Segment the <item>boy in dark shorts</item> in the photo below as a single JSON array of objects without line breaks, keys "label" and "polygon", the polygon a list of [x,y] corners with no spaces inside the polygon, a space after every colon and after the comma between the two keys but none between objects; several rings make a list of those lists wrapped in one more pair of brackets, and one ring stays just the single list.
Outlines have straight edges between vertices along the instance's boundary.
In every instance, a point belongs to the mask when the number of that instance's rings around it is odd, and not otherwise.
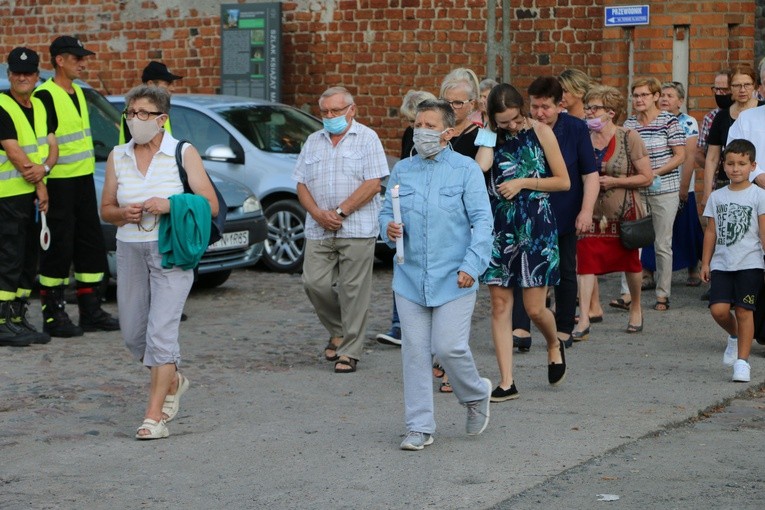
[{"label": "boy in dark shorts", "polygon": [[750,366],[748,362],[754,331],[753,313],[756,307],[756,300],[763,282],[763,245],[765,241],[765,191],[749,182],[749,176],[756,166],[755,159],[756,153],[754,145],[747,140],[737,139],[727,145],[723,157],[725,173],[731,181],[729,185],[715,191],[710,195],[703,214],[708,220],[704,237],[701,276],[705,283],[711,281],[709,305],[712,317],[728,334],[728,344],[723,357],[724,364],[733,366],[733,382],[750,382]]}]

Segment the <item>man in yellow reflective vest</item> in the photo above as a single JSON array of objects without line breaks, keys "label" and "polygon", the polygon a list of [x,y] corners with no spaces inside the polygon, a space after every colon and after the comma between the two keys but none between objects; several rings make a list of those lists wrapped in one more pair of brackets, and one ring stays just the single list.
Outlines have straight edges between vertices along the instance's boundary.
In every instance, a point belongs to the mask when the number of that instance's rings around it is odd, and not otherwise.
[{"label": "man in yellow reflective vest", "polygon": [[[85,49],[78,39],[68,36],[60,36],[49,45],[55,76],[39,86],[34,93],[55,118],[55,134],[59,151],[57,163],[48,176],[47,183],[51,206],[47,222],[52,234],[50,248],[41,255],[39,280],[45,332],[57,337],[82,336],[84,331],[111,331],[120,329],[118,321],[101,308],[99,287],[107,267],[105,247],[99,219],[93,175],[95,166],[94,152],[87,106],[82,90],[73,80],[79,78],[86,65],[86,58],[95,53]],[[69,272],[73,263],[76,285],[76,292],[79,309],[79,326],[73,324],[65,310],[64,291],[69,282]]]},{"label": "man in yellow reflective vest", "polygon": [[[151,61],[144,69],[142,75],[142,83],[149,86],[153,86],[163,88],[172,94],[174,90],[173,82],[182,78],[182,76],[172,74],[165,64],[155,61]],[[120,127],[119,144],[123,144],[129,142],[132,138],[130,132],[127,128],[125,115],[123,113]],[[162,127],[168,134],[172,134],[169,117]]]},{"label": "man in yellow reflective vest", "polygon": [[36,273],[39,242],[35,222],[35,206],[45,213],[48,209],[48,198],[44,178],[56,161],[58,153],[53,129],[49,129],[48,116],[42,102],[32,97],[39,75],[39,57],[34,51],[23,47],[16,47],[8,55],[8,77],[11,89],[0,93],[0,346],[25,346],[31,343],[49,343],[49,334],[39,332],[29,323],[26,316],[29,298]]}]

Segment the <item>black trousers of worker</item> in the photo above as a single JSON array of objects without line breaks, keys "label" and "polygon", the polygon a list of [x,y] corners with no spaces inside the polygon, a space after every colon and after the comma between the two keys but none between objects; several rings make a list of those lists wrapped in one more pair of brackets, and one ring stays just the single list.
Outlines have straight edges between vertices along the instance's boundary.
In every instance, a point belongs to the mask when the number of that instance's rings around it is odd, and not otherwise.
[{"label": "black trousers of worker", "polygon": [[[96,274],[106,272],[107,266],[105,246],[99,218],[93,174],[70,178],[48,179],[49,209],[47,221],[51,234],[51,243],[49,249],[41,252],[40,261],[41,284],[48,286],[57,286],[44,284],[45,278],[64,279],[68,278],[70,269],[73,263],[75,273]],[[96,285],[98,281],[89,283]]]},{"label": "black trousers of worker", "polygon": [[36,194],[34,192],[17,196],[0,198],[0,291],[15,294],[19,288],[31,290],[37,270],[37,261],[39,245],[39,227],[35,225],[35,218],[34,214]]}]

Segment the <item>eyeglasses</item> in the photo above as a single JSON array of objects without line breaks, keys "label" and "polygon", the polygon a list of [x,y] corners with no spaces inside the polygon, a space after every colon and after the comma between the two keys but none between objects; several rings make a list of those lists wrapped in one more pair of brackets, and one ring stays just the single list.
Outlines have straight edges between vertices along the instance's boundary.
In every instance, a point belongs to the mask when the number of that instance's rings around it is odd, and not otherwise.
[{"label": "eyeglasses", "polygon": [[729,93],[730,92],[730,88],[717,87],[713,86],[709,88],[713,91],[713,93],[720,95]]},{"label": "eyeglasses", "polygon": [[141,110],[138,111],[134,110],[129,110],[125,109],[122,113],[127,119],[132,119],[137,116],[141,120],[148,120],[151,115],[157,116],[165,114],[162,112],[157,112],[159,111],[152,112]]},{"label": "eyeglasses", "polygon": [[331,109],[320,109],[320,114],[324,117],[329,116],[327,115],[331,114],[334,116],[339,116],[343,114],[349,107],[353,105],[353,103],[351,103],[341,108]]},{"label": "eyeglasses", "polygon": [[459,109],[463,108],[466,104],[472,102],[472,100],[460,101],[461,100],[449,101],[447,100],[442,98],[442,100],[446,102],[454,109]]},{"label": "eyeglasses", "polygon": [[751,89],[755,86],[753,82],[748,82],[750,83],[745,83],[731,84],[730,87],[731,89],[736,90],[747,89]]},{"label": "eyeglasses", "polygon": [[159,215],[155,214],[151,215],[154,216],[154,220],[151,226],[147,228],[143,226],[142,222],[144,218],[142,218],[141,222],[138,222],[137,225],[139,231],[147,232],[151,232],[157,228],[159,219]]},{"label": "eyeglasses", "polygon": [[584,111],[588,112],[593,111],[595,112],[608,109],[607,107],[599,105],[587,105],[583,107]]},{"label": "eyeglasses", "polygon": [[655,95],[652,93],[642,93],[640,94],[632,94],[632,98],[637,100],[638,99],[645,99],[649,97]]}]

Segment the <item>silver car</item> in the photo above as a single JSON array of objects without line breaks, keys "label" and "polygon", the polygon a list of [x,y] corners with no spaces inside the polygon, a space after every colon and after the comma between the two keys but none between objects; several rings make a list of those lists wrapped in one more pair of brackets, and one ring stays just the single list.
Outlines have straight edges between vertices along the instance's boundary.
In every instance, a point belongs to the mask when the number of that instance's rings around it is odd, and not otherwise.
[{"label": "silver car", "polygon": [[[260,202],[254,194],[237,180],[228,179],[210,172],[211,177],[223,195],[228,207],[223,239],[208,248],[198,266],[198,285],[210,287],[221,285],[230,277],[232,269],[251,266],[257,263],[263,251],[263,242],[266,236],[266,223]],[[120,112],[99,93],[85,83],[77,80],[83,91],[88,107],[96,159],[96,166],[94,178],[99,206],[103,184],[106,159],[118,140]],[[102,229],[106,246],[110,274],[116,277],[116,226],[102,222]],[[10,85],[7,79],[7,64],[0,64],[0,90],[8,89]],[[52,77],[51,71],[41,71],[41,81]]]},{"label": "silver car", "polygon": [[[219,95],[173,94],[171,102],[172,133],[174,137],[188,139],[196,146],[205,162],[205,166],[216,173],[243,183],[260,198],[269,225],[262,261],[270,269],[281,272],[301,271],[305,248],[304,227],[306,212],[297,199],[296,183],[292,177],[294,167],[303,144],[310,134],[322,128],[322,123],[314,117],[294,107],[258,99]],[[120,109],[124,109],[124,99],[119,95],[106,98]],[[378,246],[387,256],[390,252],[386,245],[378,242]]]}]

